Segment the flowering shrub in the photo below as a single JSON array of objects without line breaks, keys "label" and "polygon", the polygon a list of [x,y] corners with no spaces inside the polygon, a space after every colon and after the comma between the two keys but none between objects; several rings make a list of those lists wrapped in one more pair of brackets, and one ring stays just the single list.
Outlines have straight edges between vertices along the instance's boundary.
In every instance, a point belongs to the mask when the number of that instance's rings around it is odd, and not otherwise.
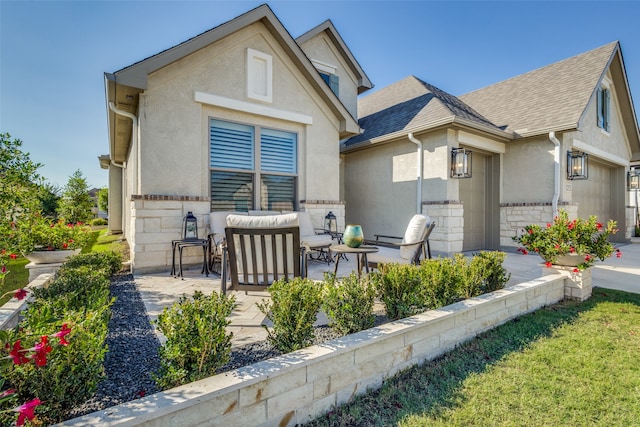
[{"label": "flowering shrub", "polygon": [[576,219],[569,221],[567,211],[560,210],[558,216],[554,218],[554,222],[542,227],[536,224],[525,226],[521,235],[513,237],[514,241],[519,243],[524,247],[517,250],[524,254],[534,252],[540,255],[548,267],[557,262],[560,256],[574,254],[584,257],[582,262],[577,266],[577,270],[583,270],[593,265],[597,259],[603,260],[611,256],[615,252],[619,258],[622,253],[613,247],[607,238],[617,232],[615,221],[609,220],[606,226],[597,221],[596,217],[592,216],[588,219]]},{"label": "flowering shrub", "polygon": [[67,224],[60,220],[54,222],[40,214],[37,214],[28,220],[20,221],[12,224],[12,231],[16,236],[18,250],[23,254],[27,254],[37,250],[56,250],[77,249],[81,248],[87,244],[89,240],[89,227],[81,223],[73,224]]}]

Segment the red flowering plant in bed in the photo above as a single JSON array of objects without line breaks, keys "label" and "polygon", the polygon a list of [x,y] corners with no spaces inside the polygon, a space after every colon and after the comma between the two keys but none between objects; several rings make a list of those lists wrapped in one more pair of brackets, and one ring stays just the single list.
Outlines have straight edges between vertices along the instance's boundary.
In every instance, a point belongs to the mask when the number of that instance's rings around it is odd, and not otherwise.
[{"label": "red flowering plant in bed", "polygon": [[545,228],[537,224],[528,225],[524,227],[522,234],[516,236],[512,239],[523,246],[517,249],[523,254],[536,253],[544,260],[547,268],[557,263],[560,257],[567,255],[581,256],[580,262],[575,270],[583,270],[591,266],[599,259],[603,261],[615,252],[617,257],[621,257],[620,249],[615,249],[612,243],[608,240],[611,235],[617,232],[616,221],[609,220],[606,226],[599,222],[595,216],[585,219],[577,218],[570,221],[566,211],[560,210],[558,216],[554,218],[553,223],[548,223]]}]

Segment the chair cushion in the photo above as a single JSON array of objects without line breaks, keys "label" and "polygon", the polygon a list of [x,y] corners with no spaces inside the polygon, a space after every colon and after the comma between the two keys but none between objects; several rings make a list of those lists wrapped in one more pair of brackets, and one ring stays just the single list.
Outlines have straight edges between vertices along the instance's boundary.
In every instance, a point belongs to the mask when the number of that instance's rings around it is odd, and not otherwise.
[{"label": "chair cushion", "polygon": [[317,235],[316,234],[309,236],[301,236],[301,245],[308,249],[327,247],[327,246],[332,244],[333,242],[331,235],[327,234],[323,234]]},{"label": "chair cushion", "polygon": [[289,214],[275,215],[253,216],[232,215],[228,215],[226,219],[227,226],[231,227],[250,228],[278,228],[298,226],[298,216],[295,212]]},{"label": "chair cushion", "polygon": [[250,210],[249,212],[248,210],[248,215],[253,216],[262,216],[273,215],[277,215],[281,213],[280,211],[257,210],[256,210]]},{"label": "chair cushion", "polygon": [[227,225],[226,219],[228,215],[232,214],[237,215],[248,215],[244,212],[218,211],[209,213],[210,221],[210,233],[224,236],[225,228]]},{"label": "chair cushion", "polygon": [[[403,238],[402,243],[421,242],[424,238],[429,219],[426,215],[417,214],[413,216],[408,225]],[[402,258],[410,261],[419,245],[412,245],[410,246],[404,246],[400,248],[400,255]]]},{"label": "chair cushion", "polygon": [[390,263],[409,264],[412,260],[404,258],[400,255],[400,250],[394,248],[386,247],[379,247],[379,252],[367,254],[367,259],[369,262],[384,263]]},{"label": "chair cushion", "polygon": [[297,212],[299,224],[301,240],[305,240],[303,237],[316,235],[311,219],[309,212],[303,212]]}]

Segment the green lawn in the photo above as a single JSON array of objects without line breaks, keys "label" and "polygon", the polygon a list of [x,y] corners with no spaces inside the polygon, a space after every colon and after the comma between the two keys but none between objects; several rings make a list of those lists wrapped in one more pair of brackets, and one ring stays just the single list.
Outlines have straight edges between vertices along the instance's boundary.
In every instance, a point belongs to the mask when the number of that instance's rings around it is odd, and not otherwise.
[{"label": "green lawn", "polygon": [[319,426],[387,426],[394,425],[406,427],[431,426],[640,426],[640,295],[595,288],[593,297],[585,303],[566,302],[517,319],[482,335],[437,360],[403,372],[385,382],[381,389],[359,397],[350,405],[339,408],[311,424]]},{"label": "green lawn", "polygon": [[[129,259],[127,242],[122,241],[122,235],[107,235],[108,231],[106,227],[95,227],[91,232],[91,238],[88,244],[82,251],[82,253],[101,252],[112,250],[118,252],[123,256],[123,260]],[[29,261],[25,258],[21,257],[15,260],[10,260],[7,264],[7,268],[10,272],[6,277],[4,283],[0,285],[0,295],[19,289],[27,285],[29,273],[25,267]],[[0,299],[0,306],[7,302],[12,297],[12,293]]]}]

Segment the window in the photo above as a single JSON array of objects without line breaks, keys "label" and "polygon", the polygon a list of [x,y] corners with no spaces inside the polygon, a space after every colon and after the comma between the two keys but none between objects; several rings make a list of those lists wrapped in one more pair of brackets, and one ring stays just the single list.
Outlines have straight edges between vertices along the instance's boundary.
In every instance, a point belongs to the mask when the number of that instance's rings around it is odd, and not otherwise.
[{"label": "window", "polygon": [[320,72],[320,75],[324,81],[328,84],[330,88],[336,96],[339,96],[339,79],[337,75]]},{"label": "window", "polygon": [[268,103],[272,103],[272,93],[273,89],[272,82],[273,71],[272,58],[270,55],[248,48],[247,51],[247,97]]},{"label": "window", "polygon": [[610,91],[606,88],[602,87],[598,89],[597,96],[597,126],[608,132],[610,131]]},{"label": "window", "polygon": [[264,210],[296,210],[297,166],[297,135],[293,133],[212,119],[210,125],[211,210],[246,211],[258,208]]}]

